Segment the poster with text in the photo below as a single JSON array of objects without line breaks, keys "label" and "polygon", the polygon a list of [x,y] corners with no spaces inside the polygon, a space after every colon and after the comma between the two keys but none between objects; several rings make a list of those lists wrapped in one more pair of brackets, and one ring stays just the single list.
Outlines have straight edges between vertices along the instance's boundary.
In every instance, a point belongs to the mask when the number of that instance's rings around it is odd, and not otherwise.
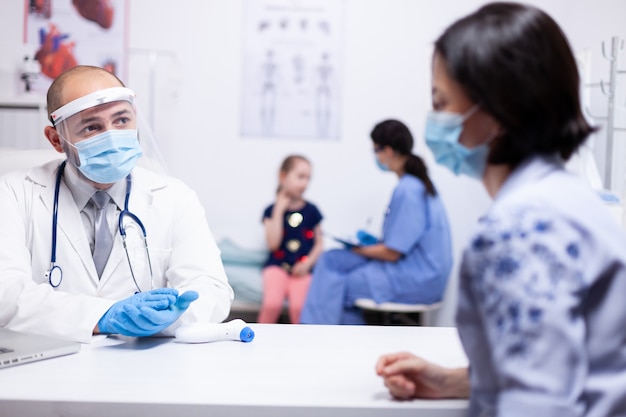
[{"label": "poster with text", "polygon": [[33,55],[25,57],[24,73],[31,78],[29,88],[33,91],[45,93],[53,80],[61,73],[77,65],[92,65],[107,69],[124,81],[127,72],[126,63],[127,0],[25,0],[24,42]]},{"label": "poster with text", "polygon": [[245,4],[242,75],[243,79],[241,114],[241,134],[246,137],[313,139],[333,140],[339,138],[341,91],[341,81],[343,54],[343,0],[247,0]]}]

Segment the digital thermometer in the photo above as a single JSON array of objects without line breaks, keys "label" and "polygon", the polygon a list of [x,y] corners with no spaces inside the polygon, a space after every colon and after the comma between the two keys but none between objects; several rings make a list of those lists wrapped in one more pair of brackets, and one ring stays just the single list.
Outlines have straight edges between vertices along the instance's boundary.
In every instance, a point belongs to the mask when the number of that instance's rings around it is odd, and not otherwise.
[{"label": "digital thermometer", "polygon": [[204,343],[218,341],[234,341],[249,342],[254,339],[254,331],[248,326],[246,322],[240,319],[235,319],[228,322],[220,323],[203,323],[199,322],[186,324],[178,328],[175,332],[175,337],[177,342],[188,343]]}]

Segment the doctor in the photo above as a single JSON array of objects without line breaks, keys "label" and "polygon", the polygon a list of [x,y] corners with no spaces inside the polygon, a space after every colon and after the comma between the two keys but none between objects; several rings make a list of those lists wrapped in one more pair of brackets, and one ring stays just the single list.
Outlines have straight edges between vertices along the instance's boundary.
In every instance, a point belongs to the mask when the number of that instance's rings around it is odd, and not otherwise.
[{"label": "doctor", "polygon": [[27,171],[10,173],[0,179],[0,326],[88,343],[93,333],[117,333],[130,336],[171,335],[179,324],[196,321],[219,322],[227,317],[233,297],[220,257],[220,253],[205,219],[204,211],[195,193],[182,183],[157,172],[136,166],[150,141],[148,129],[139,131],[133,94],[114,75],[98,67],[78,66],[60,75],[48,90],[47,102],[52,126],[46,126],[44,133],[51,145],[68,159],[54,161]]}]

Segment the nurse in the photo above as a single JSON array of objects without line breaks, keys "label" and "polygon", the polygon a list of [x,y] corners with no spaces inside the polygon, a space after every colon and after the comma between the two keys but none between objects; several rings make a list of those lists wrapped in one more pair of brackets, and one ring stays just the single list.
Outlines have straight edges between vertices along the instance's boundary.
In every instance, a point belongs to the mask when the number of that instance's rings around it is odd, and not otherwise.
[{"label": "nurse", "polygon": [[406,352],[383,355],[375,367],[393,396],[400,399],[470,397],[468,416],[576,416],[601,417],[626,415],[626,236],[595,193],[583,181],[564,169],[564,164],[593,130],[582,115],[579,97],[580,81],[574,56],[562,31],[552,18],[535,7],[510,3],[492,3],[453,23],[436,41],[432,64],[432,100],[434,111],[427,117],[426,140],[438,161],[453,171],[481,180],[494,202],[478,225],[461,261],[457,327],[470,364],[469,368],[448,369]]},{"label": "nurse", "polygon": [[179,325],[194,321],[219,322],[227,317],[233,297],[220,257],[220,253],[206,222],[204,211],[195,193],[182,183],[153,168],[155,153],[150,151],[151,140],[149,129],[140,124],[137,116],[134,93],[112,74],[97,67],[77,66],[58,76],[48,90],[47,103],[51,124],[43,132],[53,148],[66,157],[26,171],[10,173],[0,179],[0,326],[88,343],[94,333],[112,333],[130,336],[171,335]]},{"label": "nurse", "polygon": [[379,241],[349,249],[335,249],[322,254],[313,272],[313,278],[301,317],[302,323],[315,324],[365,324],[361,310],[354,305],[356,298],[369,298],[379,302],[418,303],[434,303],[442,299],[452,264],[451,241],[446,212],[422,159],[412,153],[414,142],[409,129],[402,123],[396,120],[386,120],[376,125],[371,133],[372,144],[376,162],[382,171],[394,173],[398,178],[398,184],[393,192],[384,220],[382,237]]}]

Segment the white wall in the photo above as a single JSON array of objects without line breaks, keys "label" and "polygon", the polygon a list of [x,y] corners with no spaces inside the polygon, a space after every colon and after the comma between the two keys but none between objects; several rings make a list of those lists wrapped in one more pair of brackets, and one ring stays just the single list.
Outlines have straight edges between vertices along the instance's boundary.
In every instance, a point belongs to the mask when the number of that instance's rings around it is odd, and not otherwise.
[{"label": "white wall", "polygon": [[[457,178],[435,165],[421,138],[424,115],[429,107],[430,45],[444,27],[484,2],[477,0],[345,0],[344,71],[342,78],[341,139],[334,142],[290,139],[242,138],[239,134],[244,1],[219,0],[131,0],[130,5],[130,31],[131,65],[128,84],[144,97],[144,111],[154,107],[156,133],[172,174],[183,179],[196,189],[207,211],[207,218],[217,238],[229,237],[244,245],[256,247],[263,244],[260,218],[264,207],[272,201],[279,163],[289,153],[305,153],[313,162],[313,178],[307,197],[318,205],[325,216],[323,228],[330,233],[347,234],[364,225],[368,218],[373,218],[372,229],[379,230],[386,205],[396,181],[392,174],[382,174],[374,165],[369,133],[375,123],[389,117],[398,118],[408,124],[418,142],[414,151],[426,159],[450,216],[457,259],[477,219],[490,202],[480,184],[464,178]],[[575,50],[592,49],[597,79],[608,76],[608,66],[600,56],[600,43],[615,34],[626,38],[626,3],[622,0],[538,0],[533,2],[545,9],[562,25]],[[18,50],[10,39],[17,39],[21,29],[20,17],[7,17],[10,0],[1,0],[3,11],[0,22],[4,50]],[[457,283],[452,279],[446,297],[446,305],[436,321],[443,325],[452,325]],[[149,87],[148,50],[158,51],[157,85],[153,95]],[[602,113],[603,98],[593,94],[597,112]],[[11,5],[13,13],[21,13],[21,8]]]}]

